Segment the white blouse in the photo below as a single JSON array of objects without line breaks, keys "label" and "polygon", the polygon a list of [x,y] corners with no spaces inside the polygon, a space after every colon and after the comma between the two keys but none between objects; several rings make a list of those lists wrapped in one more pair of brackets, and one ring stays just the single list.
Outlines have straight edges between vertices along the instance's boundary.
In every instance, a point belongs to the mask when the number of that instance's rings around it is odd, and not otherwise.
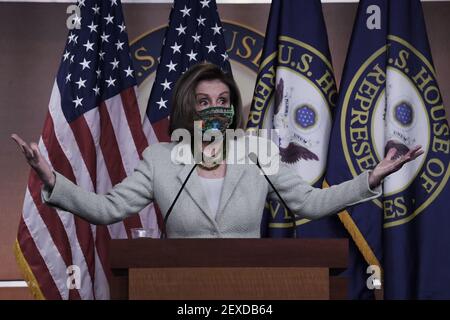
[{"label": "white blouse", "polygon": [[215,220],[219,206],[224,178],[207,178],[199,176],[201,182],[212,214],[212,219]]}]

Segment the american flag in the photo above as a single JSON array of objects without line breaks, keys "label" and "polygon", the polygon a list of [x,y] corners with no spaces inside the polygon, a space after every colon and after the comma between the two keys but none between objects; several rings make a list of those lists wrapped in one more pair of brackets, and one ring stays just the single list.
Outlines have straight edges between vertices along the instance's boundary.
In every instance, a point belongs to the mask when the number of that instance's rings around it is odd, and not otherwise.
[{"label": "american flag", "polygon": [[[136,84],[120,0],[79,0],[80,14],[74,17],[75,28],[70,31],[50,98],[49,109],[39,143],[40,151],[53,168],[86,190],[102,194],[108,191],[133,171],[148,143],[142,129],[142,124],[136,97]],[[158,231],[153,207],[149,206],[139,213],[121,222],[107,226],[95,226],[78,217],[43,203],[41,197],[42,184],[33,170],[30,174],[15,248],[18,261],[33,292],[37,298],[58,299],[109,299],[109,270],[107,244],[111,238],[130,238],[130,228],[137,227],[153,228]],[[79,268],[81,287],[69,290],[68,281],[71,265]]]},{"label": "american flag", "polygon": [[170,14],[169,23],[165,36],[155,80],[151,92],[144,120],[144,131],[150,143],[157,141],[170,141],[168,134],[168,117],[170,113],[172,91],[178,78],[190,67],[197,63],[207,61],[217,65],[227,72],[231,72],[231,68],[226,50],[224,35],[224,30],[220,21],[215,0],[175,0]]}]

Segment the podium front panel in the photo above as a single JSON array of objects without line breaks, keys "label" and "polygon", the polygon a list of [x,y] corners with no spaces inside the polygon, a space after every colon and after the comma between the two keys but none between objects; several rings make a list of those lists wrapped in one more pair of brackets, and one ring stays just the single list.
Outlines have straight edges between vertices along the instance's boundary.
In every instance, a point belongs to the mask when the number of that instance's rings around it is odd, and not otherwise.
[{"label": "podium front panel", "polygon": [[330,299],[328,269],[324,268],[137,268],[129,270],[129,299],[174,300],[261,300],[277,300]]}]

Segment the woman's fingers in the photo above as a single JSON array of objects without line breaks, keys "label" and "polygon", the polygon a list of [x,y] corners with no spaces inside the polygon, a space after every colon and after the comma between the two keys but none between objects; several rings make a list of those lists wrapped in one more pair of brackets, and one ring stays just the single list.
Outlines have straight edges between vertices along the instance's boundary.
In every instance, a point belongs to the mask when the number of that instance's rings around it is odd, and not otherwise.
[{"label": "woman's fingers", "polygon": [[16,140],[16,143],[20,145],[25,143],[18,135],[14,133],[14,134],[11,135],[11,137],[15,142]]},{"label": "woman's fingers", "polygon": [[416,147],[412,149],[411,156],[411,160],[413,160],[420,156],[420,155],[424,154],[424,151],[421,146],[416,146]]},{"label": "woman's fingers", "polygon": [[37,144],[33,142],[29,145],[21,138],[16,134],[12,134],[11,137],[19,146],[24,154],[29,164],[34,167],[35,166],[39,163],[40,155],[40,153],[39,148]]},{"label": "woman's fingers", "polygon": [[30,146],[21,138],[16,134],[12,134],[11,137],[18,145],[21,149],[27,159],[29,159],[33,158],[33,152]]},{"label": "woman's fingers", "polygon": [[12,134],[11,137],[22,150],[22,152],[26,152],[25,150],[26,142],[20,138],[17,134]]},{"label": "woman's fingers", "polygon": [[11,137],[19,146],[22,150],[26,158],[28,163],[35,171],[46,186],[53,188],[55,181],[55,176],[48,162],[42,156],[39,149],[38,144],[33,142],[29,145],[21,138],[16,134],[12,134]]},{"label": "woman's fingers", "polygon": [[411,161],[415,159],[424,153],[424,151],[420,145],[417,145],[408,151],[408,152],[405,156],[407,162]]},{"label": "woman's fingers", "polygon": [[394,157],[397,151],[393,146],[392,149],[391,147],[386,155],[386,158],[390,160]]},{"label": "woman's fingers", "polygon": [[39,157],[40,152],[37,144],[33,142],[33,143],[30,144],[30,147],[32,151],[33,158],[35,158],[37,160]]},{"label": "woman's fingers", "polygon": [[413,147],[408,153],[402,156],[394,162],[394,167],[398,168],[402,167],[405,163],[415,160],[418,157],[424,153],[424,151],[420,145]]}]

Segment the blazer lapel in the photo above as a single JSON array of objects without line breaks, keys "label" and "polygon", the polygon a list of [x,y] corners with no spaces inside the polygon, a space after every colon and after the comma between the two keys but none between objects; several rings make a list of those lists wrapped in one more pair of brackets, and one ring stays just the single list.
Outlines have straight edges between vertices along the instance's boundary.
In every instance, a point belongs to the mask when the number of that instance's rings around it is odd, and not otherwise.
[{"label": "blazer lapel", "polygon": [[[186,191],[207,217],[214,225],[216,224],[215,220],[210,217],[212,217],[208,202],[200,180],[195,170],[191,175],[188,182],[186,183],[184,191]],[[192,169],[195,164],[184,164],[182,168],[178,174],[178,178],[182,184],[183,183]]]},{"label": "blazer lapel", "polygon": [[239,150],[239,144],[242,150],[245,150],[245,138],[240,138],[236,141],[230,141],[229,149],[227,153],[227,169],[225,177],[220,200],[219,207],[216,217],[216,221],[218,221],[222,215],[225,207],[228,202],[235,191],[238,187],[238,184],[245,170],[246,165],[244,161],[245,159],[245,152],[241,152],[235,155],[235,151]]},{"label": "blazer lapel", "polygon": [[[222,190],[218,211],[215,219],[213,219],[207,199],[199,178],[196,172],[193,172],[185,187],[185,189],[209,220],[217,227],[216,223],[222,214],[225,207],[234,192],[237,188],[239,182],[245,170],[245,164],[227,164],[227,169]],[[194,165],[193,158],[191,160],[188,164],[180,160],[179,163],[183,163],[182,169],[178,172],[178,178],[182,184],[183,183]],[[238,160],[243,160],[243,156],[240,155]],[[240,139],[240,142],[243,143],[244,139]],[[227,160],[230,158],[230,154],[228,154]],[[231,161],[227,161],[227,162],[231,163]]]},{"label": "blazer lapel", "polygon": [[216,219],[222,214],[225,207],[233,193],[237,188],[239,182],[245,170],[245,164],[228,164],[221,195],[220,201],[219,208]]}]

